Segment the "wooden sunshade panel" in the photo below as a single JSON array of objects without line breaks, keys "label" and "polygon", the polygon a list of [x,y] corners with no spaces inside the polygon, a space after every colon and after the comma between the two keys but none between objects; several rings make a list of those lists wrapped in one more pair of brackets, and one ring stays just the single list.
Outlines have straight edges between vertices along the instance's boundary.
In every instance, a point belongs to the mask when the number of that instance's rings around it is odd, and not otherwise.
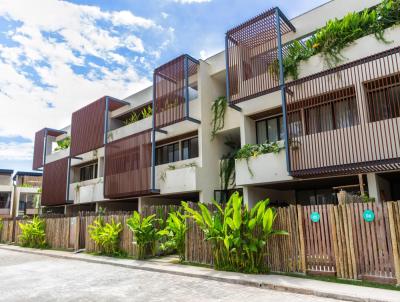
[{"label": "wooden sunshade panel", "polygon": [[120,198],[133,197],[143,195],[150,193],[151,185],[150,181],[151,175],[151,130],[147,130],[112,142],[105,146],[105,171],[104,175],[105,195],[106,198]]},{"label": "wooden sunshade panel", "polygon": [[76,111],[72,114],[71,131],[71,138],[70,155],[75,156],[97,149],[104,146],[104,131],[105,105],[105,97],[104,97]]},{"label": "wooden sunshade panel", "polygon": [[[183,120],[185,116],[185,77],[186,73],[185,60],[186,56],[183,55],[157,68],[154,73],[154,83],[153,83],[155,91],[154,111],[155,127],[159,128],[167,126]],[[192,61],[193,60],[188,59],[187,73],[189,78],[197,73],[197,64]]]},{"label": "wooden sunshade panel", "polygon": [[43,177],[43,184],[41,204],[44,206],[48,206],[61,205],[66,203],[67,182],[68,164],[68,158],[64,158],[59,160],[49,163],[44,166]]},{"label": "wooden sunshade panel", "polygon": [[400,46],[359,60],[288,83],[286,87],[288,131],[290,146],[290,163],[292,175],[298,177],[312,177],[322,175],[337,175],[375,172],[400,169]]},{"label": "wooden sunshade panel", "polygon": [[33,162],[32,168],[33,170],[37,170],[43,167],[44,149],[44,142],[46,133],[46,129],[45,128],[35,133],[34,147]]},{"label": "wooden sunshade panel", "polygon": [[[226,53],[228,57],[229,89],[230,103],[235,104],[275,91],[279,89],[277,42],[278,35],[276,17],[277,10],[274,8],[263,13],[232,29],[227,32],[227,46]],[[292,30],[289,24],[285,20],[280,17],[280,27],[281,35],[288,33]]]}]

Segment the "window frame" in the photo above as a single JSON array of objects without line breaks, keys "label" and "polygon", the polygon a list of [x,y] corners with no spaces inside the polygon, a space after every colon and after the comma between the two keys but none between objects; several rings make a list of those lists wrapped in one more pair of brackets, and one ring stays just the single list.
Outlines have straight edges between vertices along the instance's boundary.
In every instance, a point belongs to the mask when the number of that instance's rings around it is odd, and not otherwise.
[{"label": "window frame", "polygon": [[[156,166],[169,164],[180,161],[185,160],[196,158],[199,156],[199,146],[198,135],[196,135],[169,143],[163,144],[159,146],[156,147],[156,162],[155,164]],[[177,151],[178,155],[178,158],[173,160],[173,161],[160,162],[159,154],[161,153],[162,155],[163,151],[158,151],[163,149],[161,148],[169,148],[167,147],[172,145],[177,145],[178,147]],[[191,145],[191,141],[196,138],[197,138],[198,143],[197,144],[198,148],[198,152],[197,156],[190,156],[192,148]],[[183,143],[186,141],[190,142],[189,143],[189,158],[185,159],[183,159]],[[167,158],[168,156],[168,149],[167,150]],[[176,150],[173,150],[174,155]]]},{"label": "window frame", "polygon": [[[98,163],[97,161],[89,164],[85,164],[85,165],[79,167],[79,182],[82,182],[98,178]],[[83,169],[87,169],[85,168],[92,168],[91,174],[91,178],[89,175],[89,178],[85,179],[82,179],[82,173]]]},{"label": "window frame", "polygon": [[283,114],[275,114],[277,115],[270,116],[266,118],[261,119],[256,121],[256,143],[259,144],[265,143],[265,141],[262,141],[261,143],[258,133],[258,129],[259,125],[263,122],[265,122],[265,128],[267,139],[268,142],[271,143],[269,139],[268,125],[268,121],[276,119],[277,133],[278,140],[275,142],[284,140],[284,137],[281,137],[281,131],[280,120],[281,118],[283,122]]}]

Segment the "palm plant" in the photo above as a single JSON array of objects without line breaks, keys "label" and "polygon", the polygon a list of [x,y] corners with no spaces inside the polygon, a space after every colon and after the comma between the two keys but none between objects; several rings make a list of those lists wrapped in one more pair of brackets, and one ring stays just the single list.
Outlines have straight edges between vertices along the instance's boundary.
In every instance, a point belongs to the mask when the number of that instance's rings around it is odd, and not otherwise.
[{"label": "palm plant", "polygon": [[205,240],[211,242],[213,252],[215,267],[222,270],[230,270],[251,273],[260,273],[269,271],[264,260],[267,253],[267,241],[274,235],[288,235],[286,231],[273,230],[273,225],[276,218],[276,213],[274,209],[268,207],[269,199],[260,201],[250,210],[247,205],[243,206],[243,200],[236,191],[230,198],[224,209],[214,202],[216,211],[211,211],[203,204],[199,202],[199,211],[192,208],[185,202],[182,203],[185,210],[195,221],[205,234]]},{"label": "palm plant", "polygon": [[144,119],[152,116],[152,109],[151,105],[148,105],[148,106],[142,109],[141,113],[142,119]]},{"label": "palm plant", "polygon": [[137,258],[140,259],[145,259],[149,251],[153,257],[156,253],[156,243],[160,236],[159,231],[156,226],[157,219],[155,214],[146,217],[142,217],[136,210],[132,216],[127,220],[127,224],[130,230],[133,232],[138,249]]},{"label": "palm plant", "polygon": [[120,235],[123,229],[122,223],[116,223],[112,217],[111,223],[104,223],[104,217],[100,216],[95,219],[92,225],[89,225],[89,234],[92,240],[94,240],[101,250],[101,253],[108,255],[119,255],[120,253],[119,247]]},{"label": "palm plant", "polygon": [[45,225],[45,221],[37,216],[34,216],[32,220],[28,220],[27,222],[23,223],[18,223],[21,230],[21,234],[19,238],[22,246],[26,247],[37,248],[45,248],[47,245],[46,240]]},{"label": "palm plant", "polygon": [[181,213],[177,211],[175,212],[169,213],[168,217],[166,221],[166,228],[158,232],[161,236],[167,236],[167,241],[160,246],[164,250],[176,250],[178,253],[181,262],[183,262],[185,258],[185,238],[187,229],[186,220],[186,216]]}]

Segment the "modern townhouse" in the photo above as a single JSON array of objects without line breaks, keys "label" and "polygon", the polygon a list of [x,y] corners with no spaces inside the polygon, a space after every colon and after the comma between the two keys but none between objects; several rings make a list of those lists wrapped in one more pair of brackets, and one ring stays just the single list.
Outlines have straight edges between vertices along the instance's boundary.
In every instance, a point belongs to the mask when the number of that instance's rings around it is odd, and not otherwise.
[{"label": "modern townhouse", "polygon": [[38,172],[29,172],[19,171],[14,174],[13,178],[14,184],[14,196],[15,206],[14,210],[16,216],[35,215],[40,213],[41,204],[40,203],[41,199],[42,177],[42,173]]},{"label": "modern townhouse", "polygon": [[[320,53],[300,62],[297,68],[289,70],[288,60],[293,47],[303,47],[316,31],[332,18],[340,19],[350,12],[359,12],[380,4],[378,0],[354,1],[334,0],[290,20],[277,8],[271,9],[226,32],[226,50],[205,60],[197,60],[188,55],[182,55],[155,69],[152,86],[121,100],[105,96],[73,113],[70,127],[60,130],[45,128],[36,133],[33,168],[44,170],[42,204],[52,211],[94,210],[99,206],[109,209],[139,209],[143,204],[177,203],[181,200],[187,200],[208,202],[212,199],[222,200],[234,189],[240,191],[249,205],[266,197],[281,205],[292,203],[309,204],[334,203],[340,190],[362,194],[367,193],[378,201],[400,199],[400,133],[399,122],[400,112],[399,25],[384,30],[384,41],[378,40],[374,34],[361,37],[343,49],[337,61],[329,63]],[[242,147],[242,153],[248,149],[249,156],[236,160],[233,170],[232,157],[236,146]],[[264,151],[253,153],[250,146],[267,142]],[[215,100],[225,95],[228,105],[225,111],[223,101],[217,106]],[[223,120],[219,127],[214,126]]]},{"label": "modern townhouse", "polygon": [[14,196],[13,183],[12,178],[13,170],[0,169],[0,217],[11,217],[12,211],[12,201]]}]

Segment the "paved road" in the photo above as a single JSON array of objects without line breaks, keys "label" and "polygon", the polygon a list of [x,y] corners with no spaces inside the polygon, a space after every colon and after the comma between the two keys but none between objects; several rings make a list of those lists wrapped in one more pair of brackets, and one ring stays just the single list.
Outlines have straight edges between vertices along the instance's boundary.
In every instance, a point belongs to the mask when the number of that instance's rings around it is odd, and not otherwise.
[{"label": "paved road", "polygon": [[88,263],[79,261],[67,260],[3,250],[0,249],[0,301],[75,301],[146,301],[226,301],[233,302],[238,301],[287,302],[335,302],[335,300],[275,291],[200,279],[117,267],[101,264]]}]

